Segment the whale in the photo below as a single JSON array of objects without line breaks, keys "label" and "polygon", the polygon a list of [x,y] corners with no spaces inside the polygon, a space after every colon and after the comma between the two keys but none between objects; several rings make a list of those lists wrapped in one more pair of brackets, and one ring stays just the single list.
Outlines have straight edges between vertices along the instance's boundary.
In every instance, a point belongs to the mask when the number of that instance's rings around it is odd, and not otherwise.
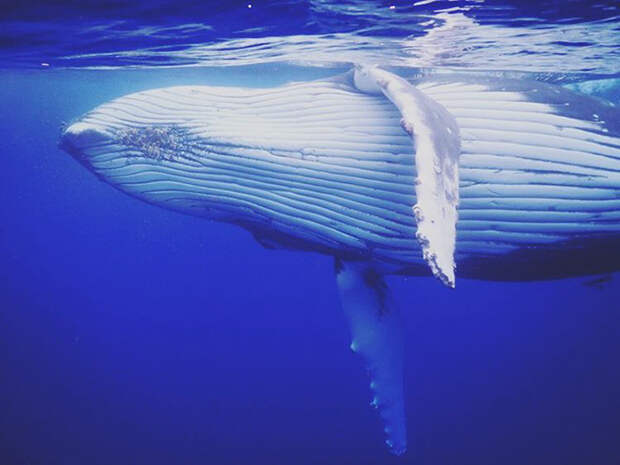
[{"label": "whale", "polygon": [[528,79],[512,79],[494,74],[434,73],[406,77],[377,66],[358,65],[345,74],[317,81],[297,82],[267,89],[201,85],[158,88],[126,95],[96,107],[63,129],[59,146],[103,181],[142,201],[179,212],[234,224],[248,230],[263,247],[313,252],[333,257],[336,282],[351,334],[351,349],[363,358],[370,374],[371,404],[381,418],[388,450],[398,456],[407,450],[403,372],[403,334],[399,307],[390,293],[386,278],[391,275],[432,276],[450,292],[456,292],[457,279],[529,281],[609,273],[620,269],[620,115],[616,105],[560,86]]}]

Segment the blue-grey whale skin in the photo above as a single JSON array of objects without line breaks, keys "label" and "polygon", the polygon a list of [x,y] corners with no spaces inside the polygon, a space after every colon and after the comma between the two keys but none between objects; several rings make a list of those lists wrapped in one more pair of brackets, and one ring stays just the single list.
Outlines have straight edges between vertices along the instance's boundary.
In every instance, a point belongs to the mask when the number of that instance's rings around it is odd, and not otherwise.
[{"label": "blue-grey whale skin", "polygon": [[[200,86],[171,87],[135,93],[101,105],[64,130],[60,145],[101,179],[135,197],[169,209],[237,224],[249,230],[263,246],[313,251],[335,256],[339,295],[353,334],[351,348],[365,359],[370,372],[373,402],[384,422],[387,446],[396,455],[407,450],[402,379],[402,338],[398,310],[390,299],[383,276],[392,273],[430,275],[429,267],[446,284],[454,286],[451,270],[433,268],[435,253],[424,248],[443,238],[418,236],[425,215],[419,212],[419,191],[442,218],[454,218],[447,210],[458,203],[454,254],[457,276],[494,280],[531,280],[610,272],[620,269],[620,119],[617,107],[566,89],[538,82],[495,78],[437,75],[408,82],[382,70],[370,69],[358,80],[358,70],[329,80],[297,83],[265,89]],[[451,175],[457,195],[442,195]]]}]

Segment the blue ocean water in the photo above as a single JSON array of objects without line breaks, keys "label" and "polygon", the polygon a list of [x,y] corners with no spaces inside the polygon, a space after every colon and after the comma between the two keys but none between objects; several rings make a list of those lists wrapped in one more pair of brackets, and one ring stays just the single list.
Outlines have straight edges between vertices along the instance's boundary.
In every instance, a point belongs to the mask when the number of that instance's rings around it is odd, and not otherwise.
[{"label": "blue ocean water", "polygon": [[404,317],[406,344],[405,372],[409,451],[399,458],[386,453],[377,414],[368,407],[370,392],[362,361],[349,350],[350,337],[340,307],[331,258],[316,254],[264,249],[246,232],[233,226],[179,214],[142,203],[101,182],[57,146],[61,128],[99,104],[134,91],[181,84],[264,87],[331,76],[348,70],[353,62],[371,62],[410,72],[477,71],[542,80],[569,86],[619,105],[620,53],[619,12],[616,2],[562,1],[372,1],[176,2],[160,0],[136,5],[115,1],[28,1],[3,5],[0,21],[0,137],[4,162],[0,195],[0,465],[143,464],[550,464],[620,464],[620,314],[620,278],[617,274],[546,282],[504,283],[460,279],[454,292],[429,277],[388,279]]}]

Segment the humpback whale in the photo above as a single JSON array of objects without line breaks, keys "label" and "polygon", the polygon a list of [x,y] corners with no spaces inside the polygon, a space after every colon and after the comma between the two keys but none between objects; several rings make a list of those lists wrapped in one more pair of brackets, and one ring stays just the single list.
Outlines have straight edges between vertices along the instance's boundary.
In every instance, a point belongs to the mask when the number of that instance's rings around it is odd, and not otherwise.
[{"label": "humpback whale", "polygon": [[423,276],[432,274],[448,288],[456,287],[456,276],[488,280],[534,280],[613,272],[620,268],[620,119],[616,106],[553,84],[501,77],[439,73],[407,79],[379,67],[358,66],[346,74],[324,80],[294,83],[272,88],[189,86],[153,89],[124,96],[97,107],[63,130],[60,146],[101,179],[128,194],[158,206],[238,225],[248,230],[265,247],[312,251],[334,257],[336,281],[352,335],[351,349],[362,356],[371,374],[372,403],[382,418],[388,449],[397,456],[407,451],[403,388],[403,338],[398,309],[392,300],[384,277],[394,274]]}]

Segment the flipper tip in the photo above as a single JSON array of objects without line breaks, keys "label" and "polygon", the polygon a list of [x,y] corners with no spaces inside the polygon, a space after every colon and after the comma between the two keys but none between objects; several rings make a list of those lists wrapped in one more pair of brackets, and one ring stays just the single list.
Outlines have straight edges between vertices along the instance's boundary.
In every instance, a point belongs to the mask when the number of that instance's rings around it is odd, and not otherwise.
[{"label": "flipper tip", "polygon": [[385,442],[387,446],[390,453],[396,456],[402,456],[407,450],[406,444],[396,444],[390,439],[386,439]]}]

